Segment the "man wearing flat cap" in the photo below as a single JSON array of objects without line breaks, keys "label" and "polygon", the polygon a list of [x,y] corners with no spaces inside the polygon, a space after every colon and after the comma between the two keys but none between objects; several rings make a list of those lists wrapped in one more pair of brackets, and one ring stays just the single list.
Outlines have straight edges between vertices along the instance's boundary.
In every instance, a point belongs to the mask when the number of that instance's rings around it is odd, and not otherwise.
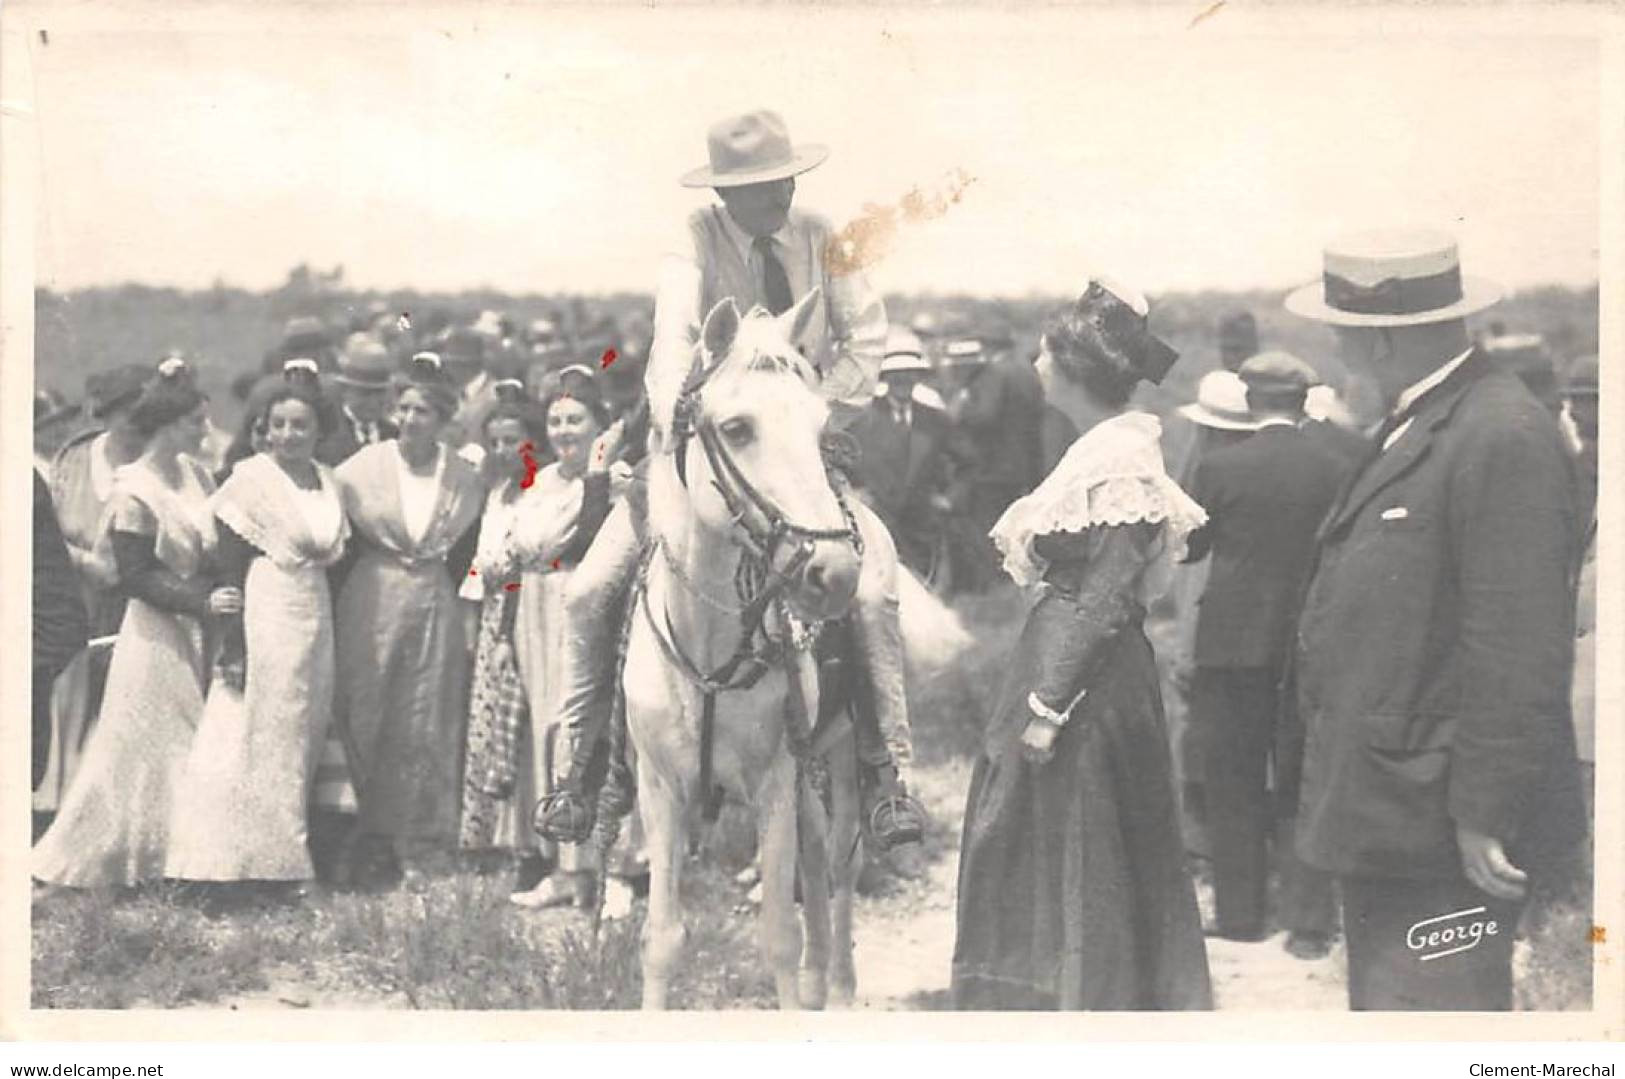
[{"label": "man wearing flat cap", "polygon": [[[1197,613],[1191,698],[1193,724],[1200,732],[1203,784],[1217,912],[1215,934],[1234,940],[1259,940],[1268,932],[1267,889],[1272,815],[1267,784],[1272,757],[1278,786],[1287,769],[1276,753],[1280,684],[1319,524],[1336,494],[1345,470],[1339,458],[1300,430],[1306,392],[1318,379],[1308,364],[1286,352],[1257,353],[1238,367],[1243,413],[1227,422],[1251,430],[1241,440],[1209,450],[1197,464],[1192,494],[1208,513],[1208,523],[1193,536],[1188,552],[1192,561],[1211,555],[1211,566]],[[1289,950],[1322,952],[1329,943],[1331,913],[1325,910],[1308,925],[1293,925]],[[1200,399],[1192,413],[1199,423],[1224,423],[1226,418],[1212,413],[1222,405]]]},{"label": "man wearing flat cap", "polygon": [[1326,247],[1323,278],[1288,295],[1287,310],[1336,328],[1346,367],[1371,372],[1389,410],[1369,455],[1340,493],[1319,530],[1316,560],[1299,626],[1296,677],[1307,735],[1298,838],[1302,858],[1340,877],[1352,1007],[1361,1010],[1509,1010],[1513,937],[1533,876],[1555,866],[1584,832],[1569,697],[1578,524],[1571,467],[1556,421],[1520,380],[1475,350],[1464,319],[1498,300],[1497,286],[1462,274],[1453,238],[1439,233],[1395,230],[1349,237]]},{"label": "man wearing flat cap", "polygon": [[[820,391],[830,403],[832,429],[842,430],[856,421],[872,401],[887,330],[885,308],[857,267],[833,267],[826,260],[835,232],[822,217],[792,208],[797,176],[819,166],[829,153],[823,145],[793,144],[781,116],[761,109],[713,124],[708,136],[709,163],[682,176],[683,186],[713,189],[721,203],[691,213],[684,233],[662,260],[646,385],[650,414],[650,454],[669,454],[677,448],[669,427],[705,313],[730,297],[743,311],[758,307],[781,316],[808,295],[814,296],[809,329],[797,344],[820,374]],[[852,703],[861,769],[860,793],[865,831],[878,850],[917,840],[923,835],[924,811],[907,793],[902,772],[910,757],[896,582],[897,558],[892,538],[873,511],[859,503],[853,506],[865,551],[856,600],[841,635],[858,666]],[[610,514],[567,588],[566,686],[557,720],[574,733],[570,775],[538,810],[537,829],[556,842],[580,841],[593,824],[593,756],[607,725],[614,618],[634,571],[638,547],[632,510],[623,502]]]}]

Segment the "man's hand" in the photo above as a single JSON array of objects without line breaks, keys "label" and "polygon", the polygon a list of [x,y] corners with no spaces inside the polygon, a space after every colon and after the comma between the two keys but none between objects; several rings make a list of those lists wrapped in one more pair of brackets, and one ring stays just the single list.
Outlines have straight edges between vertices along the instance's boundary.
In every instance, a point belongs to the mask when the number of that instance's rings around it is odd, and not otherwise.
[{"label": "man's hand", "polygon": [[601,473],[607,471],[620,454],[624,437],[625,423],[624,419],[618,419],[612,423],[595,439],[590,447],[587,466],[589,472]]},{"label": "man's hand", "polygon": [[1508,860],[1500,840],[1458,825],[1457,834],[1463,869],[1469,880],[1483,892],[1501,899],[1514,900],[1524,898],[1527,884],[1527,875]]},{"label": "man's hand", "polygon": [[1045,720],[1035,717],[1029,720],[1021,736],[1022,756],[1029,762],[1035,764],[1046,764],[1053,756],[1055,742],[1060,732],[1059,727]]}]

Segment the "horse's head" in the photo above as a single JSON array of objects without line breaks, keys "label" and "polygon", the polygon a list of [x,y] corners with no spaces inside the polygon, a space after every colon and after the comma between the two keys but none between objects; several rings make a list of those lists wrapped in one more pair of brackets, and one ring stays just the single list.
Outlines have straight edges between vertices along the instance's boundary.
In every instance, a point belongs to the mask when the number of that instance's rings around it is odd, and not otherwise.
[{"label": "horse's head", "polygon": [[757,309],[742,317],[732,299],[722,301],[706,315],[692,373],[681,404],[678,425],[689,433],[677,450],[679,470],[695,512],[709,529],[726,534],[787,579],[784,595],[802,615],[817,620],[842,615],[855,594],[860,564],[854,521],[830,482],[819,442],[829,409],[815,389],[817,373],[792,343],[805,329],[816,303],[816,290],[781,317]]}]

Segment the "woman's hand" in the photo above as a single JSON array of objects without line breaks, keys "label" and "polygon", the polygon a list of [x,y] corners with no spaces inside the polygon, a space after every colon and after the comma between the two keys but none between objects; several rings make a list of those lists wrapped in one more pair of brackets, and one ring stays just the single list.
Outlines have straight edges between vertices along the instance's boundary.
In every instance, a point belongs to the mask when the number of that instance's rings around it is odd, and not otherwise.
[{"label": "woman's hand", "polygon": [[241,613],[243,608],[243,594],[241,589],[234,587],[223,587],[215,589],[209,594],[208,607],[210,614],[218,616],[233,616]]},{"label": "woman's hand", "polygon": [[1032,717],[1028,722],[1021,736],[1022,755],[1031,764],[1045,764],[1053,757],[1055,743],[1061,728],[1045,719]]},{"label": "woman's hand", "polygon": [[634,473],[631,466],[622,461],[617,461],[609,467],[609,474],[610,494],[612,499],[622,499],[633,482]]}]

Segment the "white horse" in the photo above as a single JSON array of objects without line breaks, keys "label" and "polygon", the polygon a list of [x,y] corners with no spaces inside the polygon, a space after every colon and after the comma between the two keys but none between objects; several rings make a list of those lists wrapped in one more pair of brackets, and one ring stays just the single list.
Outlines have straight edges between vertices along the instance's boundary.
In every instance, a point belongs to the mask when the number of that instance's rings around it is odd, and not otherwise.
[{"label": "white horse", "polygon": [[[781,317],[755,310],[743,318],[729,299],[709,312],[671,426],[672,444],[651,459],[648,481],[651,551],[631,616],[623,676],[628,732],[636,753],[638,796],[650,862],[650,894],[643,939],[643,1007],[663,1008],[685,937],[678,887],[690,815],[721,788],[750,803],[756,810],[761,873],[760,944],[782,1008],[822,1007],[832,982],[838,1002],[849,1001],[856,988],[852,965],[851,912],[857,830],[856,764],[849,729],[811,744],[819,691],[809,628],[844,615],[858,589],[864,547],[889,551],[890,537],[866,509],[847,503],[830,482],[819,445],[827,408],[815,390],[816,373],[792,345],[813,309],[813,294]],[[828,763],[833,811],[827,816],[799,766],[820,753]],[[799,847],[806,951],[793,903]]]}]

